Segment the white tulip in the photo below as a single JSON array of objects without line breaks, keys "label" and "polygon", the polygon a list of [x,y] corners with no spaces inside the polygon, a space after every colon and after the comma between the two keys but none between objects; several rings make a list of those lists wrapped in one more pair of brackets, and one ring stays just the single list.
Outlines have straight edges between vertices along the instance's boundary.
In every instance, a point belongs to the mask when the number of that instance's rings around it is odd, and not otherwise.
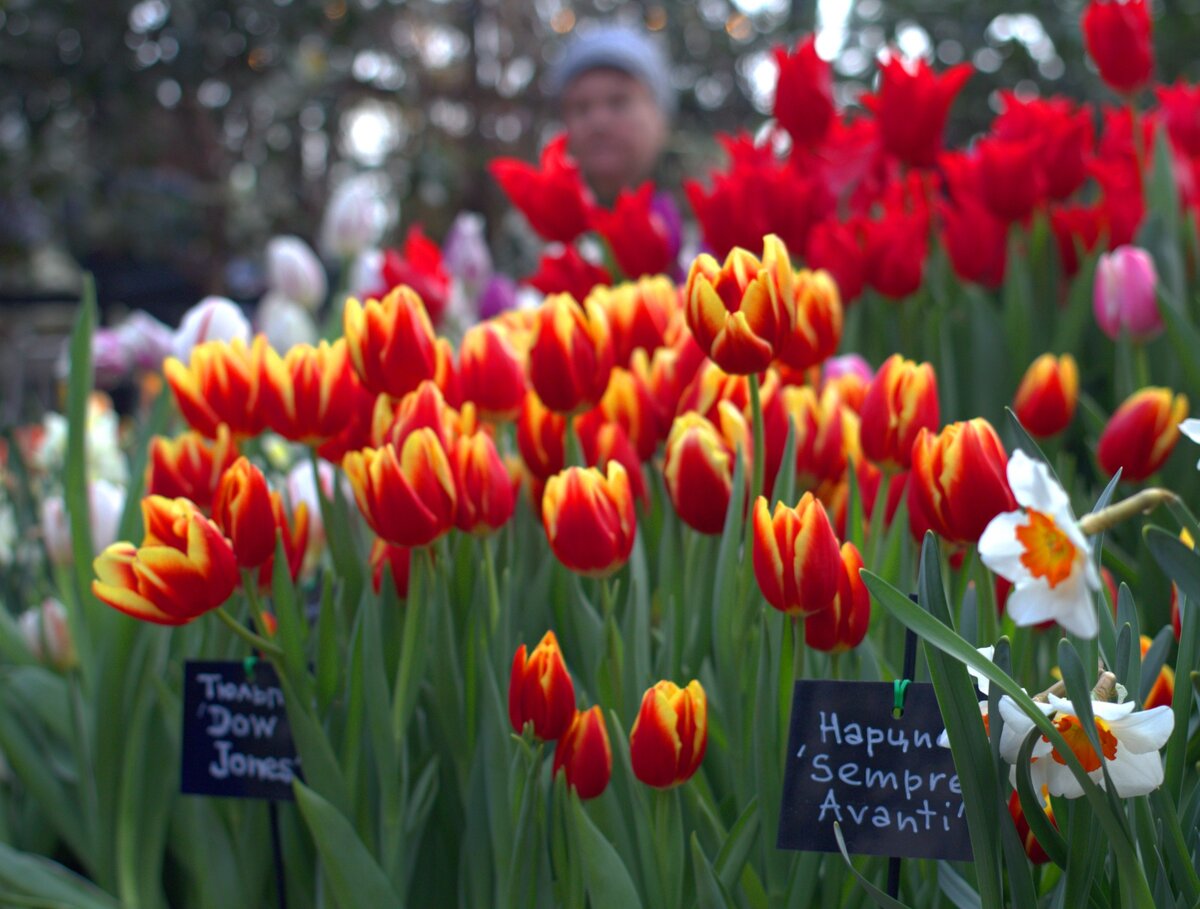
[{"label": "white tulip", "polygon": [[387,203],[378,187],[377,181],[365,174],[353,177],[340,184],[332,195],[325,212],[320,234],[320,247],[329,256],[344,259],[354,256],[366,248],[379,245],[389,220]]},{"label": "white tulip", "polygon": [[265,252],[265,265],[268,290],[312,310],[319,308],[327,296],[327,281],[324,267],[309,245],[297,236],[276,236],[268,242]]},{"label": "white tulip", "polygon": [[211,296],[203,299],[186,313],[174,335],[172,345],[174,355],[184,363],[188,362],[192,349],[199,344],[211,340],[231,341],[237,337],[249,344],[252,338],[251,326],[241,309],[235,302],[223,297]]},{"label": "white tulip", "polygon": [[61,671],[65,671],[75,666],[78,661],[68,622],[67,610],[57,599],[47,598],[40,607],[28,610],[19,617],[18,623],[21,635],[26,646],[35,659],[48,664]]},{"label": "white tulip", "polygon": [[259,331],[266,336],[269,345],[279,353],[284,354],[292,347],[298,344],[315,344],[319,335],[317,326],[308,310],[300,304],[275,293],[268,293],[259,303],[255,320]]},{"label": "white tulip", "polygon": [[[94,552],[99,552],[116,540],[125,504],[126,496],[124,488],[103,479],[96,479],[88,485],[90,525]],[[70,524],[63,496],[49,496],[42,501],[40,510],[41,530],[49,557],[55,565],[65,566],[73,563],[74,557],[71,543]]]}]

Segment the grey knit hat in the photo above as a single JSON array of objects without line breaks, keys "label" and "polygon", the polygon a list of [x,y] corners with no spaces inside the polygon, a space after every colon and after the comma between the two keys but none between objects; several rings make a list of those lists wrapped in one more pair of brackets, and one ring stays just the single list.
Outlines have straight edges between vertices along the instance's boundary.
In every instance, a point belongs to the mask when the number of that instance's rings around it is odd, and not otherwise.
[{"label": "grey knit hat", "polygon": [[571,81],[580,75],[593,69],[610,68],[622,71],[642,81],[651,91],[661,109],[666,113],[673,113],[675,106],[675,95],[665,54],[660,46],[644,32],[622,25],[604,25],[575,35],[550,70],[548,76],[548,87],[553,97],[559,97]]}]

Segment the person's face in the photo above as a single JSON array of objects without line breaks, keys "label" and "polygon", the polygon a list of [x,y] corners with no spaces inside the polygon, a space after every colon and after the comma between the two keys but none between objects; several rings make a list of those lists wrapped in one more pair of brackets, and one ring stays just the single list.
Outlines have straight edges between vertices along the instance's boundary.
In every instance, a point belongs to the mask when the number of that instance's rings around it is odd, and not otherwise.
[{"label": "person's face", "polygon": [[602,198],[610,199],[622,188],[633,186],[650,174],[666,140],[666,121],[649,88],[636,77],[615,69],[595,69],[583,73],[568,84],[562,94],[562,115],[567,130],[569,150],[579,163],[582,173],[594,192]]}]

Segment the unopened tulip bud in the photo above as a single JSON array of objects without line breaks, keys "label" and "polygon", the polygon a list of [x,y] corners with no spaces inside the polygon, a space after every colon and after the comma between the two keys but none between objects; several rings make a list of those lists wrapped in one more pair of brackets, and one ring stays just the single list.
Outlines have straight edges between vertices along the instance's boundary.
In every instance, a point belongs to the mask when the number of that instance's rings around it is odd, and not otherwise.
[{"label": "unopened tulip bud", "polygon": [[603,793],[611,777],[612,757],[611,747],[602,712],[597,705],[587,710],[578,712],[567,731],[561,736],[555,750],[552,773],[556,775],[560,770],[564,772],[567,785],[575,790],[580,799],[585,800],[597,797]]},{"label": "unopened tulip bud", "polygon": [[215,296],[205,298],[186,312],[173,338],[172,347],[174,356],[187,363],[194,347],[207,341],[232,341],[237,338],[249,346],[252,335],[251,325],[238,305],[227,298]]},{"label": "unopened tulip bud", "polygon": [[19,617],[18,624],[23,641],[34,658],[60,671],[67,671],[77,665],[78,659],[70,630],[66,608],[58,599],[48,598],[39,607],[28,610]]},{"label": "unopened tulip bud", "polygon": [[794,509],[779,501],[773,515],[769,513],[766,498],[759,496],[754,509],[753,560],[755,575],[764,598],[776,609],[797,616],[811,615],[831,607],[838,592],[840,574],[844,571],[838,544],[824,507],[811,493],[806,492]]},{"label": "unopened tulip bud", "polygon": [[255,316],[256,329],[266,336],[269,347],[284,355],[297,345],[312,345],[318,341],[319,330],[309,310],[302,305],[271,291],[258,304]]},{"label": "unopened tulip bud", "polygon": [[356,255],[369,247],[378,246],[389,221],[387,201],[378,184],[370,175],[363,174],[346,180],[333,192],[325,212],[320,231],[320,245],[325,253],[338,259],[345,259]]},{"label": "unopened tulip bud", "polygon": [[568,569],[587,576],[602,577],[617,571],[629,558],[637,529],[632,487],[626,470],[617,460],[608,461],[606,474],[595,468],[571,467],[547,480],[542,500],[543,525],[551,548],[555,555]]},{"label": "unopened tulip bud", "polygon": [[1008,456],[994,428],[982,417],[949,424],[939,434],[923,428],[913,444],[911,482],[922,509],[937,534],[950,541],[975,543],[993,518],[1000,513],[1017,510],[1017,504],[1007,481]]},{"label": "unopened tulip bud", "polygon": [[214,499],[213,516],[218,525],[231,541],[239,566],[243,568],[257,568],[269,559],[275,551],[275,521],[272,511],[271,494],[261,470],[243,455],[221,476]]},{"label": "unopened tulip bud", "polygon": [[868,387],[861,409],[860,437],[863,453],[880,466],[893,471],[907,469],[911,464],[913,442],[923,427],[935,432],[941,423],[936,377],[930,363],[917,364],[896,353],[882,365]]},{"label": "unopened tulip bud", "polygon": [[1109,420],[1097,444],[1097,458],[1102,468],[1111,476],[1121,469],[1123,480],[1136,482],[1147,478],[1161,467],[1174,449],[1179,437],[1179,424],[1188,414],[1188,398],[1182,394],[1173,395],[1168,388],[1148,387],[1136,392],[1123,402]]},{"label": "unopened tulip bud", "polygon": [[816,650],[833,653],[844,652],[858,646],[865,637],[870,619],[870,595],[859,574],[864,562],[857,548],[850,542],[844,542],[840,551],[843,570],[839,578],[838,593],[831,608],[805,618],[805,643]]},{"label": "unopened tulip bud", "polygon": [[662,680],[646,691],[629,738],[631,764],[635,776],[645,784],[658,788],[669,788],[684,782],[692,777],[702,761],[707,745],[707,704],[704,689],[695,679],[682,689],[669,680]]},{"label": "unopened tulip bud", "polygon": [[544,741],[559,739],[567,730],[577,714],[574,688],[554,632],[548,630],[538,645],[527,655],[526,644],[521,644],[514,655],[510,676],[508,699],[509,720],[515,732],[521,734],[527,723],[531,725],[535,736]]},{"label": "unopened tulip bud", "polygon": [[265,265],[267,284],[270,290],[310,311],[317,309],[324,302],[327,292],[327,280],[323,266],[311,248],[299,236],[275,236],[267,244],[265,254]]},{"label": "unopened tulip bud", "polygon": [[[95,479],[88,484],[89,514],[93,551],[100,551],[115,542],[125,505],[126,494],[123,488],[103,479]],[[74,560],[69,519],[62,496],[49,496],[41,502],[41,529],[48,556],[53,564],[61,566],[73,564]]]},{"label": "unopened tulip bud", "polygon": [[1115,341],[1124,331],[1136,341],[1150,340],[1163,330],[1163,323],[1157,307],[1156,297],[1157,275],[1153,260],[1146,250],[1132,246],[1121,246],[1109,253],[1102,254],[1097,262],[1093,295],[1094,309],[1097,323],[1104,333]]},{"label": "unopened tulip bud", "polygon": [[1068,353],[1056,358],[1053,354],[1047,353],[1037,358],[1027,370],[1017,390],[1013,406],[1014,412],[1024,428],[1036,438],[1047,438],[1064,430],[1072,420],[1078,400],[1079,379],[1075,359]]}]

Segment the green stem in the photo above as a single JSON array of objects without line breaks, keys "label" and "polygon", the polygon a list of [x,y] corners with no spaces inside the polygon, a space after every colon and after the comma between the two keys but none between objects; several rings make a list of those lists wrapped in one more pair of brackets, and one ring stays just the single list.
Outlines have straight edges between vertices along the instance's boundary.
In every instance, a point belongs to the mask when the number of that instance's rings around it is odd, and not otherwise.
[{"label": "green stem", "polygon": [[1145,344],[1133,340],[1131,345],[1135,390],[1142,389],[1150,386],[1151,384],[1148,356]]},{"label": "green stem", "polygon": [[480,542],[484,551],[484,556],[489,609],[489,629],[491,633],[495,632],[500,617],[500,604],[497,577],[494,557],[491,540],[485,538]]},{"label": "green stem", "polygon": [[259,634],[265,637],[265,625],[263,619],[264,612],[258,592],[258,577],[256,571],[249,569],[242,569],[242,586]]},{"label": "green stem", "polygon": [[757,374],[753,373],[748,376],[753,434],[753,464],[749,494],[749,506],[752,510],[757,497],[770,491],[763,490],[765,466],[765,435],[759,378]]},{"label": "green stem", "polygon": [[803,626],[803,619],[793,616],[791,622],[792,626],[793,646],[793,678],[798,681],[804,677],[805,651],[805,646]]},{"label": "green stem", "polygon": [[223,607],[218,607],[215,611],[218,618],[238,637],[273,660],[282,660],[283,652],[279,647],[257,634],[246,628]]}]

